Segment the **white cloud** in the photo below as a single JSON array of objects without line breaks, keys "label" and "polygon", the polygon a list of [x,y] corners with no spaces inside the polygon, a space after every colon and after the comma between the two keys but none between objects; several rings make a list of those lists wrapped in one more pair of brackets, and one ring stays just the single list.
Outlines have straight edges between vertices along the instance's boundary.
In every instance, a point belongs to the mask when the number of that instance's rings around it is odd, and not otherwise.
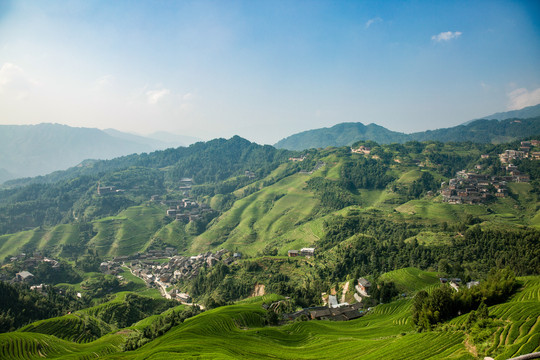
[{"label": "white cloud", "polygon": [[521,109],[525,107],[540,104],[540,88],[530,91],[524,88],[519,88],[514,90],[507,94],[509,99],[508,107],[507,105],[508,110],[516,110]]},{"label": "white cloud", "polygon": [[11,63],[4,63],[0,69],[0,93],[9,95],[19,100],[26,98],[37,84],[37,82],[32,79],[19,67]]},{"label": "white cloud", "polygon": [[437,35],[433,35],[431,38],[433,40],[437,42],[448,41],[454,39],[456,39],[462,35],[462,32],[457,31],[455,32],[448,31],[446,32],[442,32]]},{"label": "white cloud", "polygon": [[155,90],[147,91],[146,94],[148,104],[153,105],[157,103],[166,96],[170,94],[170,90],[166,89],[162,89],[160,90]]},{"label": "white cloud", "polygon": [[112,75],[104,75],[94,81],[94,87],[97,88],[103,88],[111,86],[114,81],[114,76]]},{"label": "white cloud", "polygon": [[368,28],[375,23],[382,22],[383,20],[381,19],[383,18],[377,17],[371,19],[366,22],[365,26],[366,30]]},{"label": "white cloud", "polygon": [[191,92],[187,92],[189,93],[184,94],[182,98],[184,101],[188,101],[192,99],[193,98],[193,94]]}]

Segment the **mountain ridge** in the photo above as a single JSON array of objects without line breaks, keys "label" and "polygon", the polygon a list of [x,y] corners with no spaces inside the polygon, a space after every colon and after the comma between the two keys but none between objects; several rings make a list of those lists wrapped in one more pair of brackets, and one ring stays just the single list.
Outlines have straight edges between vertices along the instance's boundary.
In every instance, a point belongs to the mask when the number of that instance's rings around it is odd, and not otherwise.
[{"label": "mountain ridge", "polygon": [[43,123],[34,125],[0,125],[0,183],[11,179],[44,175],[78,165],[85,160],[92,159],[98,159],[105,160],[136,153],[142,153],[165,149],[177,145],[155,139],[126,133],[112,129],[102,130],[94,128],[76,127],[53,123]]},{"label": "mountain ridge", "polygon": [[443,142],[456,141],[469,141],[483,143],[501,143],[515,140],[540,133],[540,116],[526,119],[517,119],[513,118],[502,120],[496,120],[480,119],[453,127],[406,134],[392,131],[376,124],[365,125],[359,122],[341,123],[328,128],[313,129],[294,134],[279,141],[273,145],[277,148],[300,151],[311,148],[324,148],[330,146],[349,146],[359,141],[374,141],[381,144],[398,143],[404,143],[408,141],[439,141]]}]

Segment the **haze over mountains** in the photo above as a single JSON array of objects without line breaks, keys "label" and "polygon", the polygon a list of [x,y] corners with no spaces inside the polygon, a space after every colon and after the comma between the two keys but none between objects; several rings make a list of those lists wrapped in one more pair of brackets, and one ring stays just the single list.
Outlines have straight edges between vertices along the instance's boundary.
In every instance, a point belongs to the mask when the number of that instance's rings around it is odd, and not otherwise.
[{"label": "haze over mountains", "polygon": [[[75,166],[87,159],[110,159],[128,154],[148,152],[181,146],[187,146],[199,140],[193,137],[172,134],[165,132],[157,132],[146,136],[142,136],[123,132],[113,129],[102,130],[90,128],[78,128],[57,124],[41,124],[37,125],[0,125],[0,183],[15,178],[38,176]],[[454,127],[407,134],[390,130],[375,124],[365,125],[361,123],[342,123],[329,128],[314,129],[292,135],[276,143],[274,147],[292,150],[302,150],[312,148],[324,148],[330,146],[346,146],[362,140],[370,140],[381,144],[402,143],[413,140],[421,141],[434,140],[443,142],[454,141],[463,141],[501,143],[540,133],[540,104],[519,110],[495,114]]]},{"label": "haze over mountains", "polygon": [[[409,134],[389,130],[381,126],[374,124],[365,125],[359,122],[355,123],[341,123],[329,128],[323,128],[305,131],[292,135],[277,142],[274,147],[292,150],[302,150],[312,148],[324,148],[330,146],[347,146],[361,140],[370,140],[382,144],[395,143],[402,143],[413,140],[420,141],[432,140],[445,142],[450,141],[465,141],[498,143],[510,141],[540,132],[540,104],[513,111],[494,114],[479,120],[472,120],[461,125],[449,128],[430,130]],[[525,119],[518,122],[511,120],[516,118]]]},{"label": "haze over mountains", "polygon": [[85,159],[109,159],[124,155],[135,153],[149,152],[170,147],[186,146],[195,141],[195,138],[183,137],[179,136],[175,142],[161,140],[158,135],[151,138],[125,133],[112,129],[102,130],[91,128],[78,128],[57,124],[40,124],[36,125],[0,125],[0,182],[15,178],[42,175],[55,171],[75,166]]}]

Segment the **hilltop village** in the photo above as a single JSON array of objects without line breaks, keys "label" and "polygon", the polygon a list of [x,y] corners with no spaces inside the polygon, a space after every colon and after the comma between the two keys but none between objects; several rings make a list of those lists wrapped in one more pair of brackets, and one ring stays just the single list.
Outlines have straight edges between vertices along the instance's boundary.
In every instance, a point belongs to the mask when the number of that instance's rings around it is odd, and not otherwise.
[{"label": "hilltop village", "polygon": [[107,266],[107,271],[113,271],[123,265],[129,268],[132,274],[142,279],[150,287],[158,288],[166,298],[176,298],[181,301],[187,302],[191,299],[188,294],[180,293],[177,289],[165,290],[176,284],[181,280],[185,279],[189,280],[195,278],[203,267],[211,268],[219,262],[229,265],[235,261],[242,258],[242,254],[237,252],[233,253],[225,249],[221,249],[215,253],[208,252],[194,256],[184,256],[176,255],[169,257],[168,261],[160,264],[148,259],[127,257],[128,258],[115,258],[112,262],[102,265]]},{"label": "hilltop village", "polygon": [[[520,172],[514,162],[521,159],[540,160],[540,152],[534,152],[530,151],[532,147],[540,146],[540,141],[536,140],[522,141],[520,150],[507,149],[498,156],[506,174],[502,176],[492,176],[482,173],[484,165],[480,164],[475,165],[474,171],[470,171],[462,170],[456,173],[456,177],[449,180],[448,183],[443,182],[441,186],[441,194],[444,202],[452,204],[473,204],[484,203],[494,197],[504,198],[509,195],[507,184],[511,182],[521,183],[530,181],[530,175]],[[489,159],[489,154],[481,155],[481,159]]]}]

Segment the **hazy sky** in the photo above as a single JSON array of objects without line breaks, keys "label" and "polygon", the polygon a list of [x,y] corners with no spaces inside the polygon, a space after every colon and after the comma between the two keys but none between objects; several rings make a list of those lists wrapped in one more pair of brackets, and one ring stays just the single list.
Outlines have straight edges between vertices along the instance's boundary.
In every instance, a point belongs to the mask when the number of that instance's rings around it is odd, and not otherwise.
[{"label": "hazy sky", "polygon": [[48,1],[0,0],[0,124],[27,124],[53,122],[76,126],[110,128],[144,134],[163,130],[207,139],[238,134],[253,141],[272,144],[284,137],[300,131],[347,122],[375,123],[397,131],[409,132],[453,126],[481,116],[540,103],[540,1],[296,1],[292,0],[250,1]]}]

